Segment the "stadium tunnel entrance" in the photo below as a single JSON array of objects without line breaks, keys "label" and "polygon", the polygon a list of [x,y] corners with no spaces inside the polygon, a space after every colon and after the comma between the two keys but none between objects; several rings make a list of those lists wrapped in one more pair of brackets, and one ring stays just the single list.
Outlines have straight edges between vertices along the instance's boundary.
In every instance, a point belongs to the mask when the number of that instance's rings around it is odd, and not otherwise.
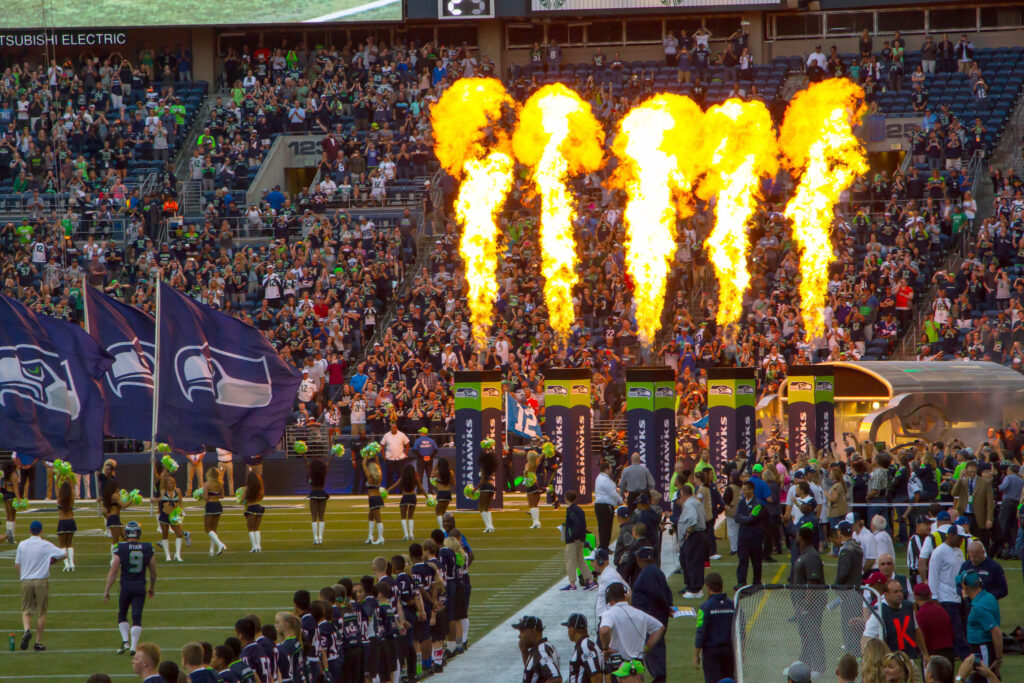
[{"label": "stadium tunnel entrance", "polygon": [[[988,427],[1024,418],[1024,376],[1010,368],[992,362],[892,361],[829,362],[834,371],[837,448],[842,449],[847,434],[862,442],[867,441],[881,443],[887,448],[919,440],[947,442],[956,437],[970,446],[984,442]],[[760,435],[766,437],[774,424],[785,425],[788,402],[788,385],[784,382],[778,393],[767,396],[756,406]]]}]

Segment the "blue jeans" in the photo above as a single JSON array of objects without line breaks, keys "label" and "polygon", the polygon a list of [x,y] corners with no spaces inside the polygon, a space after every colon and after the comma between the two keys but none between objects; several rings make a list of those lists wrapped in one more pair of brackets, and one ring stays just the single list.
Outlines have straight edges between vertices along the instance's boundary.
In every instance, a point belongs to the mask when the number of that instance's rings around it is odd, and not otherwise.
[{"label": "blue jeans", "polygon": [[966,641],[965,632],[965,627],[962,616],[960,603],[948,602],[941,602],[940,604],[950,617],[952,630],[954,637],[954,651],[957,658],[962,660],[970,654],[970,649]]}]

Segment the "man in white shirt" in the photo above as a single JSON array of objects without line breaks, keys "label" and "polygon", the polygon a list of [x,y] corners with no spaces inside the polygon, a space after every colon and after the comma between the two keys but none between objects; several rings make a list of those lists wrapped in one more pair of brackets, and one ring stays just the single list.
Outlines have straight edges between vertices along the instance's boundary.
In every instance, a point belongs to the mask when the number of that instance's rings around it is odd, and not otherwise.
[{"label": "man in white shirt", "polygon": [[865,571],[875,568],[877,564],[878,554],[877,545],[874,536],[871,531],[864,526],[863,520],[858,520],[854,522],[854,531],[853,538],[860,544],[863,551],[864,559],[864,567]]},{"label": "man in white shirt", "polygon": [[966,640],[964,623],[961,614],[961,597],[957,580],[964,557],[960,549],[963,538],[969,532],[951,524],[945,532],[945,539],[931,554],[928,564],[928,584],[936,601],[940,604],[950,617],[954,639],[954,648],[957,658],[962,659],[970,653]]},{"label": "man in white shirt", "polygon": [[815,44],[815,50],[808,57],[806,63],[806,72],[808,77],[811,82],[816,82],[821,80],[824,76],[827,59],[826,55],[822,52],[822,48],[821,44]]},{"label": "man in white shirt", "polygon": [[66,556],[66,552],[41,537],[42,523],[35,519],[30,525],[31,536],[18,544],[16,552],[15,568],[19,573],[22,592],[22,618],[24,631],[21,641],[21,649],[26,650],[31,639],[31,617],[36,615],[36,642],[33,648],[38,652],[46,649],[42,642],[48,603],[48,579],[51,565],[61,560]]},{"label": "man in white shirt", "polygon": [[587,559],[592,562],[595,573],[598,577],[597,582],[595,612],[598,623],[607,609],[606,592],[608,587],[614,584],[620,584],[628,588],[628,586],[611,561],[610,552],[604,548],[598,548]]},{"label": "man in white shirt", "polygon": [[406,434],[398,430],[397,422],[391,421],[390,426],[390,431],[381,438],[380,443],[384,451],[384,458],[382,462],[384,480],[383,485],[388,486],[396,480],[408,459],[407,455],[410,446],[410,442]]},{"label": "man in white shirt", "polygon": [[317,389],[315,381],[311,379],[308,372],[304,370],[302,374],[302,379],[299,386],[297,396],[299,402],[306,405],[308,410],[313,409],[311,405]]},{"label": "man in white shirt", "polygon": [[877,568],[877,558],[887,554],[894,557],[895,553],[894,545],[891,537],[887,531],[887,523],[884,517],[880,515],[877,515],[871,519],[872,534],[875,542],[876,558],[876,563],[873,568]]},{"label": "man in white shirt", "polygon": [[623,500],[617,489],[615,482],[610,478],[611,464],[603,461],[600,465],[600,471],[595,481],[594,498],[594,508],[598,526],[598,547],[608,549],[614,518],[614,511],[618,506],[623,504]]},{"label": "man in white shirt", "polygon": [[626,587],[621,584],[612,584],[606,591],[605,597],[609,607],[600,618],[599,643],[604,653],[616,652],[622,659],[623,665],[629,673],[624,676],[618,676],[619,683],[641,683],[644,679],[643,674],[636,671],[635,666],[631,667],[631,663],[640,661],[664,635],[665,627],[655,618],[629,605],[626,599]]}]

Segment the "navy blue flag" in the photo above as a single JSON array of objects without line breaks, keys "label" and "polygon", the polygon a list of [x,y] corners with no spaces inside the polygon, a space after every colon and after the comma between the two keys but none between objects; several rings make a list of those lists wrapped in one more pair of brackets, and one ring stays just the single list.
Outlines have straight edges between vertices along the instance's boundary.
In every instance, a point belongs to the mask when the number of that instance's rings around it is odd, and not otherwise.
[{"label": "navy blue flag", "polygon": [[301,377],[298,370],[283,360],[257,329],[189,298],[161,281],[158,290],[158,433],[168,435],[168,443],[189,452],[202,444],[226,449],[247,456],[265,453],[278,445],[292,411]]},{"label": "navy blue flag", "polygon": [[0,448],[15,450],[19,455],[52,460],[59,458],[69,461],[75,471],[83,473],[97,470],[102,466],[104,401],[98,380],[114,361],[96,342],[77,325],[34,313],[17,301],[0,295]]},{"label": "navy blue flag", "polygon": [[143,311],[122,303],[93,287],[85,287],[85,329],[115,360],[106,373],[102,382],[107,408],[106,430],[109,435],[140,440],[150,440],[152,435],[153,369],[155,365],[155,320]]}]

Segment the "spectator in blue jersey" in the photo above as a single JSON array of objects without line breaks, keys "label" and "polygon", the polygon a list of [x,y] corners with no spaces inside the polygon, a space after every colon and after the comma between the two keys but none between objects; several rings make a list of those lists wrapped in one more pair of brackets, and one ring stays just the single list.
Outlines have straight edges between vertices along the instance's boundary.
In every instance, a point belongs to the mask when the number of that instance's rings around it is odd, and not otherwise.
[{"label": "spectator in blue jersey", "polygon": [[724,592],[722,577],[716,573],[708,573],[706,582],[710,597],[697,609],[694,660],[694,668],[699,669],[703,666],[705,683],[717,683],[723,679],[734,677],[735,664],[732,641],[735,608],[733,603]]},{"label": "spectator in blue jersey", "polygon": [[433,459],[437,453],[438,449],[437,443],[429,436],[427,427],[421,427],[419,430],[419,435],[413,443],[412,452],[416,459],[416,464],[418,475],[424,486],[426,486],[426,479],[432,469],[432,465]]},{"label": "spectator in blue jersey", "polygon": [[980,576],[982,587],[997,600],[1007,597],[1009,591],[1005,571],[999,563],[987,556],[984,544],[980,541],[975,540],[968,543],[967,552],[968,559],[964,561],[958,571],[962,574],[972,570]]}]

